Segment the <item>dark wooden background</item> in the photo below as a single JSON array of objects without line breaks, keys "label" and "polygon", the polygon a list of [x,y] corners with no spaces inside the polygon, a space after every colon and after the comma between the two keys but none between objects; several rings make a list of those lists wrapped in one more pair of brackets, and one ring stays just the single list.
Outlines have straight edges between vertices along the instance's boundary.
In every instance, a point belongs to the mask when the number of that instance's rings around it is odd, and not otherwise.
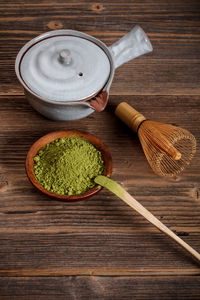
[{"label": "dark wooden background", "polygon": [[[114,116],[114,108],[121,101],[126,101],[150,118],[179,125],[191,131],[199,141],[200,131],[200,4],[199,0],[109,1],[104,0],[98,3],[94,1],[18,0],[0,1],[0,210],[0,300],[67,299],[71,300],[106,299],[112,300],[131,299],[200,299],[200,270],[197,263],[182,249],[154,228],[116,197],[104,190],[96,196],[85,201],[69,204],[55,201],[41,194],[32,187],[25,174],[24,164],[27,151],[35,140],[50,131],[62,129],[74,129],[87,131],[98,136],[108,145],[113,155],[114,165],[113,178],[123,185],[128,191],[154,214],[195,249],[200,252],[200,156],[199,143],[197,153],[189,168],[174,180],[169,180],[157,177],[148,166],[136,135],[134,134]],[[109,104],[103,113],[95,113],[82,120],[71,122],[57,122],[46,119],[31,108],[24,96],[22,88],[16,78],[14,68],[15,57],[22,46],[33,37],[49,30],[65,28],[79,30],[95,36],[110,45],[130,30],[136,24],[141,25],[151,39],[154,49],[152,53],[137,59],[117,69],[111,90]]]}]

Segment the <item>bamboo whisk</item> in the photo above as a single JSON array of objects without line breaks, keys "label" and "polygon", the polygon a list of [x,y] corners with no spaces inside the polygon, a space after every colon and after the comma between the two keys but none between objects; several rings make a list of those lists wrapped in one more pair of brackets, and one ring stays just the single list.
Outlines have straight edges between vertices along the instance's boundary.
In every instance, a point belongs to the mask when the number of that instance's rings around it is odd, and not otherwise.
[{"label": "bamboo whisk", "polygon": [[189,164],[196,151],[196,139],[191,133],[184,129],[174,126],[153,121],[148,120],[141,114],[125,102],[121,102],[117,107],[115,113],[120,119],[134,131],[137,132],[139,138],[144,152],[147,159],[151,167],[155,173],[161,176],[168,177],[172,177],[179,173],[183,171],[185,167]]}]

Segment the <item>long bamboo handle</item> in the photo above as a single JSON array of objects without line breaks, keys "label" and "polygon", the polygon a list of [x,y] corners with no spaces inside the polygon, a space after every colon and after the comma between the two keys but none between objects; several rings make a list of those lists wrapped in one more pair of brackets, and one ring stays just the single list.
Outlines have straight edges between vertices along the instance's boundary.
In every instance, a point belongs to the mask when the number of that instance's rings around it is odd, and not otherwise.
[{"label": "long bamboo handle", "polygon": [[194,257],[200,262],[200,254],[180,238],[166,226],[161,222],[151,213],[135,199],[119,185],[119,184],[105,176],[98,176],[95,178],[95,182],[100,185],[106,188],[110,191],[116,195],[134,209],[152,224],[159,229],[159,230],[167,235],[177,243],[180,245]]}]

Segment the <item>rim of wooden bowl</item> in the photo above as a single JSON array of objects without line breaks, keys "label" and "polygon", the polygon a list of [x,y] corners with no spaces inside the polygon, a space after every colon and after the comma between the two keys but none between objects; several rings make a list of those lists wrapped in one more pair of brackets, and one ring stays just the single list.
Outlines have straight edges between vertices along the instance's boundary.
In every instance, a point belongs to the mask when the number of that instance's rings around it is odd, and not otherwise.
[{"label": "rim of wooden bowl", "polygon": [[88,198],[98,193],[101,189],[103,188],[97,185],[83,194],[70,196],[68,195],[61,195],[51,192],[47,190],[39,183],[35,177],[34,170],[34,158],[40,149],[41,149],[47,144],[59,138],[65,137],[76,136],[81,137],[88,141],[92,144],[102,153],[102,157],[104,161],[105,169],[104,175],[109,177],[112,174],[113,164],[111,153],[109,149],[100,139],[93,135],[85,132],[74,130],[68,130],[66,131],[57,131],[51,132],[43,136],[36,141],[30,148],[27,154],[26,161],[26,172],[28,177],[30,181],[38,190],[47,195],[56,199],[65,201],[69,202],[74,201],[80,201]]}]

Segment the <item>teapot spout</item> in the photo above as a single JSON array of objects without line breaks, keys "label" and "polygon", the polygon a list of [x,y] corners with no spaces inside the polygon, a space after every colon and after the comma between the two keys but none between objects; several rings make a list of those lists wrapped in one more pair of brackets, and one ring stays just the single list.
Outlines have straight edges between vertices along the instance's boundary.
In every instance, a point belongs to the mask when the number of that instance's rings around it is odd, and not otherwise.
[{"label": "teapot spout", "polygon": [[129,61],[137,57],[150,52],[154,49],[153,48],[150,41],[148,37],[141,27],[137,25],[130,31],[130,32],[117,41],[112,45],[109,48],[113,56],[114,60],[115,68],[116,68]]},{"label": "teapot spout", "polygon": [[108,100],[108,92],[106,91],[101,91],[100,93],[91,99],[86,102],[86,103],[90,105],[90,107],[94,109],[96,111],[100,112],[104,110],[107,104]]}]

